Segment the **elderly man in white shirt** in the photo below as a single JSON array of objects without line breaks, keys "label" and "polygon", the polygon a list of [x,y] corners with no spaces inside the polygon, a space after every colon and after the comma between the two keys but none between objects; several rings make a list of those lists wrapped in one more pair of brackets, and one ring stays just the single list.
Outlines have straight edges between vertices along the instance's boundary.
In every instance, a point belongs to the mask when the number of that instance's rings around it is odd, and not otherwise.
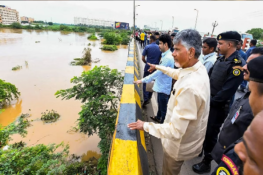
[{"label": "elderly man in white shirt", "polygon": [[174,85],[168,104],[167,113],[163,124],[157,124],[150,122],[145,122],[138,120],[137,122],[129,124],[128,127],[133,130],[136,129],[145,131],[156,137],[161,139],[164,153],[163,164],[163,175],[179,175],[183,161],[191,159],[197,156],[201,153],[203,142],[205,137],[209,111],[210,99],[210,87],[208,75],[206,69],[198,59],[201,53],[202,42],[200,34],[195,30],[187,29],[179,32],[174,39],[174,49],[173,56],[177,66],[182,67],[179,69],[174,69],[162,66],[154,65],[150,64],[150,72],[156,69],[161,71],[177,81]]},{"label": "elderly man in white shirt", "polygon": [[217,58],[217,53],[215,52],[217,45],[217,40],[214,38],[207,38],[203,41],[202,50],[203,55],[200,56],[199,59],[206,68],[207,69],[207,73],[209,73],[210,70],[213,66]]}]

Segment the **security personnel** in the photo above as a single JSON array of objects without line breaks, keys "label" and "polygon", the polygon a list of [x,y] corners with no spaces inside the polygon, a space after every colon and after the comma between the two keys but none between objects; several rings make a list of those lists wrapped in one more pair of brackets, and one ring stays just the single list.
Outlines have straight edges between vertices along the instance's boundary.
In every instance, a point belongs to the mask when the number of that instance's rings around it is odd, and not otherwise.
[{"label": "security personnel", "polygon": [[[249,99],[250,91],[244,94],[244,96],[240,98],[235,101],[231,108],[228,116],[224,123],[224,125],[220,133],[217,144],[215,146],[211,154],[214,160],[219,164],[220,160],[221,162],[222,155],[226,148],[236,141],[238,139],[242,137],[245,131],[250,124],[254,117],[249,103]],[[252,53],[248,59],[247,62],[248,63],[255,58],[261,56],[263,52],[263,47],[258,47],[252,51]],[[246,73],[244,75],[244,79],[245,81],[249,81],[249,75]],[[243,68],[245,73],[246,72],[248,72],[246,64]]]},{"label": "security personnel", "polygon": [[209,72],[210,82],[211,95],[210,102],[210,111],[208,121],[206,134],[205,139],[203,146],[205,156],[202,162],[201,162],[192,166],[193,171],[199,174],[210,172],[211,168],[211,162],[213,159],[211,153],[214,147],[217,142],[217,137],[220,131],[220,128],[226,118],[229,111],[229,105],[231,98],[235,93],[238,87],[243,80],[243,72],[241,66],[245,65],[245,61],[241,57],[236,49],[237,42],[241,40],[241,35],[238,33],[233,31],[230,31],[219,34],[217,38],[218,42],[218,50],[222,56],[218,57],[213,67]]},{"label": "security personnel", "polygon": [[241,160],[240,160],[238,156],[235,152],[234,149],[235,145],[241,142],[242,142],[242,137],[232,144],[227,148],[222,156],[221,160],[218,164],[218,165],[215,169],[211,175],[243,175],[243,164]]},{"label": "security personnel", "polygon": [[219,164],[220,162],[225,149],[237,140],[242,137],[247,128],[250,124],[254,117],[251,108],[249,104],[249,98],[250,92],[247,92],[244,96],[240,98],[235,101],[231,108],[228,116],[224,123],[223,129],[222,127],[218,140],[218,141],[213,149],[212,153],[211,154],[214,160]]}]

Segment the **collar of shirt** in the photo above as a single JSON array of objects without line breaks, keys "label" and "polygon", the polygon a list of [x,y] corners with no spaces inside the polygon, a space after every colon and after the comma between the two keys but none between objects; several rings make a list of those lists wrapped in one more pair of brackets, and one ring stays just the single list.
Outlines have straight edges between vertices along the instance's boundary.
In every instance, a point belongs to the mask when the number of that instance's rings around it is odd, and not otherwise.
[{"label": "collar of shirt", "polygon": [[209,58],[210,57],[214,56],[216,53],[214,52],[209,54],[204,56],[203,59],[205,60]]},{"label": "collar of shirt", "polygon": [[180,71],[179,78],[183,78],[182,77],[195,71],[198,70],[199,67],[203,65],[202,64],[199,60],[196,64],[191,67],[187,68],[182,68]]},{"label": "collar of shirt", "polygon": [[171,52],[169,48],[166,52],[162,53],[162,57],[164,57],[167,53]]},{"label": "collar of shirt", "polygon": [[225,59],[225,61],[231,61],[235,58],[238,58],[236,56],[238,53],[238,51],[233,52],[226,60],[225,57],[224,55],[222,58]]}]

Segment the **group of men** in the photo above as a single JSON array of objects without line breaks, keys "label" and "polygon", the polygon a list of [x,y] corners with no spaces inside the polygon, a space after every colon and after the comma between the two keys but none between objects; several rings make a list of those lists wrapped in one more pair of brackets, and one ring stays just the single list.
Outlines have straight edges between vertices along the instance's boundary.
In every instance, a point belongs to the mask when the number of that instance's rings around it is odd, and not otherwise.
[{"label": "group of men", "polygon": [[[180,173],[181,167],[184,161],[200,156],[204,153],[204,157],[201,163],[193,165],[192,169],[195,173],[200,174],[210,172],[214,175],[243,175],[256,175],[263,174],[263,150],[260,149],[263,144],[262,134],[260,131],[260,127],[263,122],[263,77],[263,71],[260,70],[263,65],[263,47],[253,47],[254,41],[251,41],[252,47],[248,50],[245,58],[240,49],[242,42],[240,34],[232,31],[222,33],[218,35],[217,39],[213,38],[208,38],[202,41],[200,34],[195,30],[187,29],[181,31],[172,39],[169,34],[164,34],[159,37],[159,44],[156,43],[156,38],[154,35],[150,36],[150,44],[145,47],[142,55],[142,59],[146,64],[144,71],[144,78],[134,83],[144,83],[143,87],[144,97],[144,106],[148,104],[151,97],[152,93],[146,91],[146,83],[151,83],[154,79],[153,91],[157,92],[158,111],[156,115],[150,118],[158,124],[151,122],[144,122],[139,120],[127,126],[131,129],[144,130],[154,136],[161,139],[164,154],[163,163],[163,174],[176,175]],[[243,81],[249,81],[249,89],[244,95],[233,102],[236,91]],[[211,160],[215,160],[218,164],[215,170],[211,170]]]}]

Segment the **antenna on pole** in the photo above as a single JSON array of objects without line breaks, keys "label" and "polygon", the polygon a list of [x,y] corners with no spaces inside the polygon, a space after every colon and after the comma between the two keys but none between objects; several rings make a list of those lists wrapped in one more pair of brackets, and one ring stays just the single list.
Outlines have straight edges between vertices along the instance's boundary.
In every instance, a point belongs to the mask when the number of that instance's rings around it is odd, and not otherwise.
[{"label": "antenna on pole", "polygon": [[216,26],[217,28],[218,24],[216,21],[213,23],[212,24],[213,28],[211,36],[212,36],[215,28]]}]

